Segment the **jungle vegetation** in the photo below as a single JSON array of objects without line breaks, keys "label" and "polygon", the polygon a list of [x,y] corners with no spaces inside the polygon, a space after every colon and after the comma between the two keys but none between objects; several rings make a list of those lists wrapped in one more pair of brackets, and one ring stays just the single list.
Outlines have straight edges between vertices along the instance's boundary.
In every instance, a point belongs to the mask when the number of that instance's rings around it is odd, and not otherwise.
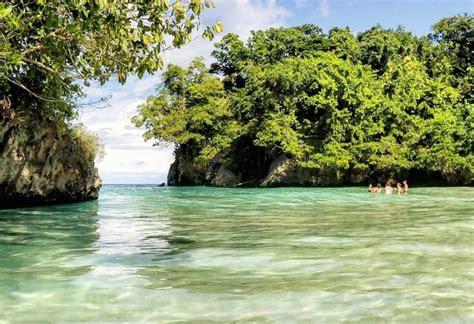
[{"label": "jungle vegetation", "polygon": [[219,22],[212,26],[203,26],[199,20],[203,10],[214,5],[211,0],[172,1],[168,0],[145,1],[141,0],[43,0],[32,1],[23,0],[3,0],[0,4],[0,116],[4,118],[14,114],[32,115],[59,123],[66,123],[75,117],[83,95],[83,90],[92,80],[103,84],[112,78],[124,83],[130,74],[141,77],[146,73],[152,73],[164,67],[161,57],[164,50],[181,46],[189,41],[196,30],[201,30],[203,37],[210,39],[223,28]]},{"label": "jungle vegetation", "polygon": [[332,172],[343,178],[352,173],[365,174],[366,178],[414,175],[418,174],[453,184],[470,184],[474,173],[474,105],[472,89],[474,80],[474,16],[465,14],[443,19],[434,24],[430,34],[418,37],[401,27],[395,30],[383,28],[379,25],[355,35],[347,28],[334,28],[325,33],[319,27],[312,25],[254,31],[246,42],[234,34],[226,34],[211,53],[215,61],[209,67],[198,57],[186,68],[169,65],[155,96],[150,97],[133,120],[137,126],[146,128],[145,139],[154,140],[156,144],[175,143],[177,153],[191,161],[197,169],[205,169],[218,154],[225,154],[227,163],[247,179],[262,177],[272,160],[283,154],[295,160],[299,167]]},{"label": "jungle vegetation", "polygon": [[211,39],[223,29],[219,22],[212,26],[203,26],[199,20],[204,9],[214,6],[211,0],[172,1],[168,0],[145,1],[139,0],[5,0],[0,2],[0,125],[15,119],[32,125],[37,121],[47,120],[61,132],[71,134],[79,141],[78,149],[84,149],[86,159],[103,153],[97,138],[80,125],[73,127],[72,123],[82,105],[102,105],[101,101],[93,103],[84,101],[84,89],[93,81],[103,84],[112,78],[123,84],[129,75],[141,77],[146,73],[152,73],[164,67],[161,57],[163,51],[181,46],[188,42],[196,30],[200,30],[204,38]]}]

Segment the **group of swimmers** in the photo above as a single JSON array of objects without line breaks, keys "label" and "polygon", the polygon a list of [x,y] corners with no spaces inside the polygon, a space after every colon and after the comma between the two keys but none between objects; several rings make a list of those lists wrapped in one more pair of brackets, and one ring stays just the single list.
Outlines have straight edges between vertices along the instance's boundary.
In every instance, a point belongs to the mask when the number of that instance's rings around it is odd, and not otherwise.
[{"label": "group of swimmers", "polygon": [[[386,194],[392,194],[394,190],[392,184],[394,183],[393,179],[386,182],[385,188],[382,188],[382,186],[379,182],[374,188],[370,183],[368,188],[368,192],[375,193],[380,193],[384,192]],[[408,184],[407,180],[402,181],[404,182],[396,182],[396,190],[397,194],[408,193]]]}]

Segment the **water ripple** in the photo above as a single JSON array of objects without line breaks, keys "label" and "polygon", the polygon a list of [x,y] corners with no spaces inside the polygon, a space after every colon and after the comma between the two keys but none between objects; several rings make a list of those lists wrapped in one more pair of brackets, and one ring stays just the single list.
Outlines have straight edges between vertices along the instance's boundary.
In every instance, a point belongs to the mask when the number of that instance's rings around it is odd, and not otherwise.
[{"label": "water ripple", "polygon": [[414,323],[423,322],[468,323],[473,321],[474,289],[474,188],[415,188],[407,195],[379,195],[366,193],[364,188],[322,189],[318,188],[243,189],[189,188],[162,188],[150,186],[105,186],[100,201],[69,205],[0,211],[0,322],[146,321],[151,322],[181,321],[294,322],[381,322]]}]

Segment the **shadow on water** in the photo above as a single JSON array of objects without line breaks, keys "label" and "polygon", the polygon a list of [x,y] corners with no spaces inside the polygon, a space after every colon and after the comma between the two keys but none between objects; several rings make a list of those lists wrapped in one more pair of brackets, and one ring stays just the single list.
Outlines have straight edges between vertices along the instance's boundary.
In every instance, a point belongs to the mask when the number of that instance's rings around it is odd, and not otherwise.
[{"label": "shadow on water", "polygon": [[98,237],[97,233],[98,223],[98,201],[93,201],[76,204],[38,207],[32,208],[0,210],[0,289],[3,293],[14,292],[19,292],[24,288],[34,283],[34,286],[53,284],[53,281],[64,280],[70,276],[74,276],[89,271],[89,267],[70,268],[65,266],[69,260],[92,253],[94,249],[94,244]]}]

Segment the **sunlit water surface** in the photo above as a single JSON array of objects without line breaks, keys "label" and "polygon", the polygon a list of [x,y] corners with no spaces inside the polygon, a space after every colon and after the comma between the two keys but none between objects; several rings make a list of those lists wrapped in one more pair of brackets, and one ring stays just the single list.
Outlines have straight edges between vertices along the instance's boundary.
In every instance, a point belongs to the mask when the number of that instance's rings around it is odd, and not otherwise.
[{"label": "sunlit water surface", "polygon": [[412,322],[469,323],[474,320],[474,188],[434,188],[414,189],[407,195],[386,196],[366,193],[364,188],[311,189],[307,188],[255,189],[167,188],[139,186],[104,186],[100,201],[69,205],[0,211],[0,322],[41,321],[192,321],[317,322]]}]

